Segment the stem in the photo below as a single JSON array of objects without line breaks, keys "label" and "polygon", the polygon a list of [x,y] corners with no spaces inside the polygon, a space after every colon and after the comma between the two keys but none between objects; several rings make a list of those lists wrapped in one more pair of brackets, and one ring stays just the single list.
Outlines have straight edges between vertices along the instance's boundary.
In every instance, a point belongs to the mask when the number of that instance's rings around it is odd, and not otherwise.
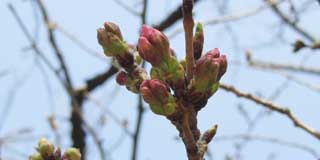
[{"label": "stem", "polygon": [[183,0],[182,11],[183,9],[183,23],[185,32],[185,36],[186,54],[186,66],[187,78],[187,82],[188,82],[192,79],[193,73],[193,69],[195,62],[194,63],[193,48],[193,29],[194,23],[192,15],[193,5],[193,0]]},{"label": "stem", "polygon": [[200,160],[200,158],[198,154],[198,149],[195,140],[193,136],[193,134],[190,128],[189,121],[190,112],[186,112],[184,115],[183,119],[182,126],[183,137],[182,137],[185,144],[186,150],[188,155],[188,159],[191,160]]}]

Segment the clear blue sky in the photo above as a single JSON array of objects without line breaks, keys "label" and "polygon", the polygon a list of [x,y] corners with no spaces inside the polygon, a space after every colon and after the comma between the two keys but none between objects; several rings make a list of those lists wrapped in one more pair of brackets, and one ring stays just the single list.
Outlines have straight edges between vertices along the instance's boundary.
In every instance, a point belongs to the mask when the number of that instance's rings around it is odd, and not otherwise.
[{"label": "clear blue sky", "polygon": [[[57,66],[56,62],[46,38],[46,31],[37,8],[33,1],[11,0],[0,1],[0,16],[2,21],[0,29],[0,44],[1,49],[0,60],[0,73],[7,73],[0,77],[1,84],[0,97],[0,121],[4,121],[4,111],[5,113],[5,124],[0,123],[0,137],[7,135],[20,128],[33,128],[33,132],[24,136],[17,136],[22,140],[15,143],[9,143],[2,146],[1,154],[4,160],[9,158],[24,159],[19,155],[33,152],[37,139],[42,136],[47,136],[51,141],[55,140],[46,118],[53,113],[57,116],[62,148],[68,147],[71,143],[69,137],[70,126],[68,122],[69,112],[69,101],[62,87],[54,76],[35,55],[33,51],[28,48],[29,42],[22,33],[7,6],[8,2],[13,4],[45,54]],[[254,16],[226,25],[205,26],[205,51],[215,47],[219,48],[221,52],[226,53],[230,63],[227,74],[223,77],[221,81],[235,86],[243,91],[260,95],[267,98],[286,81],[285,77],[274,73],[248,68],[245,63],[245,49],[251,49],[254,57],[261,60],[298,64],[308,55],[313,54],[306,62],[307,66],[320,67],[319,60],[319,51],[304,50],[297,55],[292,54],[292,43],[298,38],[304,38],[287,27],[281,27],[280,21],[269,9]],[[120,27],[127,43],[137,43],[140,22],[139,18],[124,10],[111,0],[102,0],[83,1],[43,0],[53,21],[74,35],[92,49],[101,54],[102,50],[96,41],[96,29],[102,26],[104,21],[111,21],[117,23]],[[99,136],[104,142],[104,146],[107,152],[113,152],[107,156],[115,160],[122,160],[129,159],[131,155],[131,140],[106,112],[110,111],[121,119],[128,119],[129,130],[133,131],[135,123],[137,96],[116,85],[113,78],[91,95],[103,105],[98,106],[92,102],[85,103],[84,111],[85,118],[96,130]],[[246,131],[246,121],[239,113],[237,106],[242,105],[252,118],[263,108],[247,100],[236,98],[233,94],[220,90],[210,100],[206,108],[199,113],[199,126],[202,131],[215,124],[219,125],[218,136],[240,134]],[[139,152],[139,159],[143,160],[178,159],[185,159],[185,153],[183,144],[175,139],[177,132],[173,126],[164,118],[153,114],[148,110],[143,120],[143,124]],[[290,82],[273,102],[289,108],[301,120],[319,130],[320,110],[319,93],[309,89],[294,82]],[[71,73],[75,86],[80,87],[84,84],[84,80],[102,72],[109,67],[109,60],[96,58],[88,54],[58,31],[57,37]],[[272,115],[263,118],[253,133],[270,137],[274,137],[310,146],[320,151],[320,142],[300,129],[294,127],[290,120],[274,112]],[[247,160],[264,159],[271,153],[275,153],[277,159],[314,159],[307,153],[299,150],[263,142],[256,141],[250,143],[244,148],[243,155]],[[231,14],[243,12],[261,5],[263,1],[231,1],[226,13],[219,13],[217,3],[221,4],[222,0],[204,0],[195,7],[195,21],[203,21],[218,17],[222,14]],[[177,0],[150,0],[147,24],[155,24],[161,20],[181,2]],[[320,37],[319,27],[320,23],[316,20],[320,15],[320,6],[314,1],[298,22],[316,37]],[[232,155],[235,150],[234,141],[214,141],[208,146],[216,159],[222,159],[227,154]],[[172,46],[178,54],[179,58],[183,58],[184,48],[183,33],[169,40]],[[98,160],[97,150],[94,146],[92,138],[88,135],[88,155]],[[294,74],[316,85],[320,82],[318,77],[304,74]],[[137,0],[128,0],[124,2],[139,12],[140,8]],[[164,32],[168,34],[183,26],[180,21],[173,27]],[[99,119],[104,114],[107,120],[104,126],[99,125]],[[120,138],[123,142],[117,148],[111,147],[118,143]],[[294,0],[298,5],[308,0]],[[283,9],[287,10],[288,6],[283,4]],[[234,64],[236,60],[244,65]],[[9,112],[5,111],[6,107],[10,107]],[[38,69],[40,64],[44,70]],[[11,94],[13,89],[18,91]]]}]

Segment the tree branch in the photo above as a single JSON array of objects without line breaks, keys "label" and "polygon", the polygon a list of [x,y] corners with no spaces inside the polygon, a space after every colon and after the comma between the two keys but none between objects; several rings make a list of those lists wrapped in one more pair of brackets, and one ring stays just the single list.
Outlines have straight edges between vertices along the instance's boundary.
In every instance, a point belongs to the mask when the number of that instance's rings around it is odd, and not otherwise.
[{"label": "tree branch", "polygon": [[256,103],[261,105],[266,108],[281,114],[284,115],[292,121],[296,127],[300,128],[313,136],[319,140],[320,140],[320,132],[317,131],[309,126],[308,126],[305,124],[292,114],[292,112],[287,108],[282,107],[273,103],[270,101],[264,100],[257,97],[249,93],[245,93],[238,90],[232,86],[231,86],[224,84],[220,84],[220,88],[221,88],[236,95],[236,96],[250,100]]},{"label": "tree branch", "polygon": [[193,52],[193,33],[194,21],[192,16],[193,6],[193,0],[183,0],[182,11],[183,9],[183,22],[185,37],[186,56],[186,72],[187,82],[188,82],[192,79],[193,75],[193,70],[195,62]]},{"label": "tree branch", "polygon": [[316,38],[315,38],[309,33],[299,26],[297,24],[295,21],[293,21],[280,10],[277,5],[275,1],[276,0],[265,0],[267,4],[268,3],[271,6],[272,10],[280,17],[283,22],[284,22],[294,30],[298,33],[305,37],[307,39],[312,42],[316,42]]}]

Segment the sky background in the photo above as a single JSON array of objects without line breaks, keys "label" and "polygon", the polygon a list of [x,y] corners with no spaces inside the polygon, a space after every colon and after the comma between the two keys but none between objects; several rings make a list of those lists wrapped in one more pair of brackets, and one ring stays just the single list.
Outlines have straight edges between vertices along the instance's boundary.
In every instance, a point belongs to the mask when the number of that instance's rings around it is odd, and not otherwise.
[{"label": "sky background", "polygon": [[[68,121],[70,109],[68,96],[57,79],[29,47],[30,43],[26,38],[8,8],[7,4],[13,4],[28,29],[47,57],[57,66],[53,52],[47,42],[46,30],[37,7],[32,0],[2,0],[0,4],[0,17],[2,21],[0,29],[0,76],[1,85],[0,94],[0,138],[10,135],[18,140],[3,144],[0,152],[3,160],[24,159],[26,154],[34,152],[34,147],[38,138],[44,136],[52,141],[56,142],[47,120],[48,116],[54,114],[58,125],[58,132],[62,139],[60,145],[63,149],[72,144],[69,137],[70,127]],[[245,50],[251,49],[254,59],[281,63],[298,64],[319,68],[320,51],[303,50],[297,54],[292,53],[292,44],[297,39],[304,39],[298,34],[282,24],[278,17],[274,13],[267,9],[253,16],[225,24],[209,25],[204,27],[205,37],[204,52],[216,47],[226,54],[229,62],[228,70],[221,82],[231,84],[240,90],[269,98],[279,87],[284,86],[274,102],[290,109],[302,121],[320,131],[320,111],[319,92],[309,89],[294,82],[287,83],[287,78],[277,73],[249,68],[245,62]],[[74,35],[103,58],[98,58],[89,54],[80,48],[72,41],[59,31],[56,32],[58,43],[62,51],[68,66],[75,86],[80,87],[84,85],[86,79],[104,71],[110,66],[110,59],[104,58],[101,49],[96,40],[96,29],[102,26],[105,21],[110,21],[119,25],[126,42],[133,44],[137,42],[141,23],[140,19],[125,10],[111,0],[94,0],[88,1],[64,0],[43,0],[51,18],[55,22],[66,31]],[[131,159],[131,138],[126,136],[121,127],[110,117],[110,112],[121,120],[128,119],[128,130],[134,131],[136,116],[137,96],[116,84],[113,78],[102,86],[91,95],[100,105],[89,100],[84,106],[84,117],[90,125],[94,127],[106,150],[108,159],[120,160]],[[217,137],[245,133],[247,129],[246,121],[239,112],[239,104],[253,117],[264,108],[250,101],[237,98],[232,94],[219,89],[198,116],[199,128],[203,131],[215,124],[219,125]],[[186,157],[183,144],[176,139],[177,132],[170,122],[163,117],[155,115],[147,109],[143,122],[138,160],[182,159]],[[293,126],[292,122],[282,115],[273,113],[260,121],[253,134],[263,135],[310,146],[320,153],[320,142],[316,139],[302,130]],[[240,13],[253,9],[263,4],[261,0],[252,0],[224,1],[229,6],[224,11],[220,11],[223,0],[202,0],[194,9],[195,21],[205,21],[219,17],[224,14],[228,15]],[[307,160],[315,159],[308,153],[300,150],[259,141],[251,141],[242,152],[245,160],[265,159],[273,153],[276,160],[288,159]],[[179,0],[150,0],[147,20],[147,24],[157,24],[181,3]],[[320,5],[314,0],[301,15],[299,24],[315,37],[320,37],[319,27]],[[227,154],[233,155],[235,151],[235,141],[213,141],[210,144],[209,148],[215,159],[223,159]],[[180,59],[184,57],[184,37],[181,33],[170,39],[170,44]],[[88,134],[88,157],[99,159],[92,137]],[[316,85],[320,82],[319,77],[306,74],[292,74]],[[138,0],[128,0],[124,3],[138,11],[142,10]],[[182,27],[181,20],[172,27],[164,32],[169,35]],[[15,136],[14,132],[22,128],[32,128],[32,132],[27,134]],[[302,6],[311,0],[292,0],[297,6]],[[105,125],[101,124],[101,116],[106,118]],[[282,9],[288,11],[288,4],[283,4]]]}]

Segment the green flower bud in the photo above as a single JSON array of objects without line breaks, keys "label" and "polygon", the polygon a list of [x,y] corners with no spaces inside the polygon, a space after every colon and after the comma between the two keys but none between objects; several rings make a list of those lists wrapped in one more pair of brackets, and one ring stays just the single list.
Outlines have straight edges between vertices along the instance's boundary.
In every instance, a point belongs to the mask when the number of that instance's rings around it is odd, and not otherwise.
[{"label": "green flower bud", "polygon": [[111,32],[108,32],[104,29],[101,28],[97,30],[98,34],[97,33],[99,44],[103,47],[105,55],[108,56],[114,56],[126,54],[128,50],[128,45],[124,42],[115,34]]},{"label": "green flower bud", "polygon": [[203,27],[201,23],[197,23],[196,28],[195,34],[193,38],[194,54],[194,56],[195,60],[199,59],[201,56],[203,48],[204,38]]},{"label": "green flower bud", "polygon": [[45,138],[41,138],[38,143],[38,145],[37,149],[39,153],[40,153],[43,158],[49,157],[49,156],[53,155],[54,151],[54,145],[48,142]]},{"label": "green flower bud", "polygon": [[40,153],[36,153],[32,155],[29,157],[29,160],[42,160],[42,155],[41,157]]},{"label": "green flower bud", "polygon": [[187,100],[193,104],[197,110],[199,110],[207,103],[207,99],[214,94],[217,90],[219,86],[219,81],[220,79],[226,71],[227,67],[227,61],[225,55],[220,55],[220,53],[218,49],[214,49],[210,51],[206,54],[207,55],[201,57],[198,61],[197,59],[196,65],[194,71],[193,79],[191,81],[188,87],[188,89]]},{"label": "green flower bud", "polygon": [[175,98],[170,94],[169,89],[167,85],[161,81],[156,79],[151,79],[153,80],[147,80],[143,81],[140,87],[140,91],[142,96],[146,102],[150,105],[151,110],[156,114],[167,116],[168,116],[174,113],[176,105]]},{"label": "green flower bud", "polygon": [[62,157],[62,160],[80,160],[81,158],[81,154],[79,150],[75,148],[68,148],[64,153]]}]

